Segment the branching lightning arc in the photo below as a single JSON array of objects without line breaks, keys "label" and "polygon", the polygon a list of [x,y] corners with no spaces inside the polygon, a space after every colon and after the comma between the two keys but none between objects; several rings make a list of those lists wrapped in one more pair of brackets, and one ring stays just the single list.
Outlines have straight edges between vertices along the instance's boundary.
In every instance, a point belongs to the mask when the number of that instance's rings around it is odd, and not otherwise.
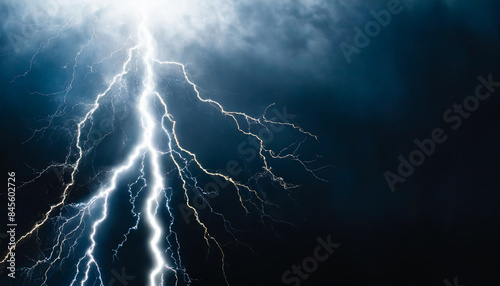
[{"label": "branching lightning arc", "polygon": [[[125,55],[118,71],[111,77],[105,89],[96,95],[91,103],[85,105],[85,113],[74,125],[73,138],[65,162],[51,165],[39,171],[34,179],[25,184],[32,183],[54,168],[63,168],[69,172],[69,177],[64,183],[61,196],[28,231],[17,239],[16,245],[35,236],[40,229],[54,223],[57,231],[51,246],[44,250],[42,258],[33,259],[32,265],[22,270],[28,279],[37,279],[36,285],[49,285],[54,271],[72,259],[75,263],[69,285],[106,285],[103,268],[96,253],[101,252],[98,234],[108,218],[112,195],[124,191],[120,185],[132,172],[137,175],[127,189],[130,196],[131,209],[135,222],[123,236],[123,240],[111,253],[118,258],[120,249],[126,245],[129,234],[143,224],[148,228],[147,250],[153,263],[148,275],[147,285],[164,285],[168,274],[175,276],[176,284],[189,285],[192,281],[181,259],[180,242],[174,228],[174,216],[170,202],[174,189],[168,186],[167,177],[179,178],[185,203],[192,212],[208,249],[215,248],[221,257],[221,276],[229,286],[224,247],[211,232],[192,202],[191,188],[204,192],[192,170],[228,182],[232,187],[244,212],[257,211],[266,217],[265,206],[273,205],[262,193],[247,182],[241,182],[223,172],[211,170],[202,161],[197,154],[183,145],[178,125],[158,84],[159,70],[167,67],[176,69],[186,84],[194,94],[198,104],[210,106],[230,121],[236,132],[253,139],[257,144],[258,157],[262,170],[257,177],[267,177],[285,190],[295,187],[273,171],[270,160],[294,160],[317,179],[324,180],[315,174],[319,169],[309,168],[310,162],[301,159],[297,150],[308,137],[317,140],[316,136],[295,124],[266,117],[267,108],[259,118],[239,111],[229,111],[219,102],[205,97],[191,78],[185,65],[179,62],[159,59],[154,34],[145,15],[136,30],[136,35],[129,36],[120,49],[98,63],[112,57],[119,51]],[[126,78],[132,74],[140,79],[134,114],[140,125],[135,144],[123,161],[109,172],[99,190],[83,203],[70,202],[70,193],[78,183],[77,176],[82,170],[82,164],[90,152],[88,132],[93,128],[95,115],[102,108],[103,102],[113,96],[115,90],[126,89]],[[251,126],[269,128],[270,124],[293,130],[304,137],[279,152],[274,151],[266,146],[265,141]],[[50,95],[63,94],[64,102],[71,93],[81,52],[97,37],[94,31],[88,42],[82,46],[75,56],[71,79],[65,89]],[[14,81],[29,74],[38,54],[66,28],[64,24],[55,36],[48,39],[36,52],[31,59],[29,69],[24,73],[14,78]],[[222,219],[225,230],[237,240],[230,222],[220,213],[216,212],[206,200],[212,213]],[[67,106],[63,104],[50,119],[48,125],[35,131],[33,135],[42,134],[54,124],[52,119],[63,113]],[[162,220],[159,210],[164,207],[170,218]],[[166,138],[166,144],[160,144],[160,137]],[[0,263],[6,263],[8,252]],[[144,204],[138,205],[139,198],[143,198]],[[43,274],[36,278],[35,272]],[[85,251],[79,251],[83,244]]]}]

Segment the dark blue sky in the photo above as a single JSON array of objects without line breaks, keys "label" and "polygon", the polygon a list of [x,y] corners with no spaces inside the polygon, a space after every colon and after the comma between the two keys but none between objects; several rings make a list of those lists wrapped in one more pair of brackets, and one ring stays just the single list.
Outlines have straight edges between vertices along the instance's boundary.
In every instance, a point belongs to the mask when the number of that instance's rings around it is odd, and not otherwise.
[{"label": "dark blue sky", "polygon": [[[273,210],[274,217],[295,223],[296,227],[268,221],[262,224],[255,215],[243,216],[229,188],[213,203],[234,220],[237,227],[249,231],[239,236],[256,251],[256,256],[244,246],[233,244],[227,246],[228,275],[231,285],[295,285],[282,280],[283,273],[312,255],[320,238],[330,237],[341,246],[299,285],[443,285],[457,277],[460,285],[499,285],[500,268],[499,121],[500,87],[465,117],[456,111],[443,118],[446,112],[476,92],[480,76],[500,82],[500,1],[402,1],[401,8],[370,42],[347,60],[340,47],[343,42],[355,48],[356,27],[364,30],[367,23],[373,20],[371,13],[386,10],[388,1],[240,2],[217,6],[217,17],[207,12],[208,24],[201,28],[194,19],[185,18],[187,31],[172,31],[161,26],[155,30],[159,56],[185,63],[190,74],[205,96],[222,102],[227,108],[259,116],[269,104],[294,115],[293,122],[318,136],[319,142],[307,141],[300,150],[305,157],[322,156],[317,165],[331,165],[318,173],[328,183],[318,180],[292,163],[275,162],[279,174],[302,186],[285,195],[267,182],[261,186],[282,207]],[[89,66],[121,45],[122,36],[131,28],[122,22],[100,30],[101,36],[82,57],[74,87],[68,97],[68,106],[78,106],[63,113],[44,136],[23,144],[63,102],[61,95],[43,96],[32,92],[49,93],[68,85],[73,57],[92,34],[91,24],[94,18],[108,15],[102,10],[83,10],[80,21],[48,44],[35,59],[30,73],[11,82],[14,77],[26,71],[33,52],[56,30],[44,21],[37,22],[35,33],[23,32],[36,3],[16,4],[2,0],[1,68],[2,169],[16,171],[21,182],[31,179],[33,174],[28,166],[39,169],[51,163],[63,161],[71,141],[71,124],[83,111],[78,104],[89,100],[103,88],[107,72],[116,67],[118,60],[96,66],[97,73],[89,73]],[[192,104],[193,93],[175,70],[166,70],[159,80],[162,90],[171,97],[174,116],[185,119],[183,140],[214,168],[221,168],[229,160],[245,161],[245,156],[235,150],[241,141],[229,124],[209,108]],[[107,169],[121,161],[129,148],[120,146],[126,133],[130,142],[134,140],[134,123],[129,115],[116,124],[117,133],[101,143],[86,164],[72,198],[75,202],[88,199],[96,183],[88,180],[97,170]],[[184,263],[193,277],[200,278],[192,285],[223,285],[216,250],[207,260],[198,228],[180,221],[176,228],[185,244]],[[131,240],[130,247],[117,262],[112,262],[108,253],[115,243],[109,227],[103,237],[101,258],[106,269],[103,273],[107,282],[114,277],[111,270],[124,268],[136,278],[128,285],[142,285],[150,262],[143,250],[146,228]],[[38,182],[18,191],[19,233],[28,229],[57,198],[60,187],[56,178],[47,175]],[[438,127],[447,137],[404,182],[396,183],[392,192],[383,174],[388,171],[398,176],[399,155],[409,161],[410,152],[418,148],[414,141],[429,139]],[[20,248],[19,254],[34,258],[47,246],[31,241]],[[75,270],[69,265],[52,276],[53,285],[67,285],[66,273]],[[293,141],[297,133],[284,132],[272,143],[277,148]],[[8,280],[3,269],[1,280],[4,285],[36,285],[22,279]],[[62,7],[49,22],[64,23],[66,10]],[[39,236],[50,239],[54,234],[46,228]],[[128,211],[115,204],[117,218]],[[460,127],[453,129],[456,116],[462,117]],[[29,260],[19,256],[19,265],[29,265]],[[171,176],[171,186],[179,186],[178,178]],[[130,90],[133,95],[134,79],[130,79]],[[6,208],[1,207],[2,218],[6,218]],[[251,171],[256,168],[251,161],[247,166]]]}]

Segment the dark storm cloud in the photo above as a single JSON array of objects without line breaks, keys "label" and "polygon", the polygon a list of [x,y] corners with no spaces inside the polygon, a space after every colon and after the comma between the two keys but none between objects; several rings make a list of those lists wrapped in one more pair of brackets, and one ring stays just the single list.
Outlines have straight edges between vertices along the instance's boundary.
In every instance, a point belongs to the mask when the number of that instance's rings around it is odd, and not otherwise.
[{"label": "dark storm cloud", "polygon": [[[406,1],[400,1],[405,9],[399,14],[393,16],[390,24],[360,53],[352,55],[352,63],[348,65],[339,46],[341,42],[353,43],[355,26],[363,28],[368,21],[373,20],[370,12],[385,9],[388,1],[359,1],[355,2],[325,1],[305,2],[244,2],[235,8],[237,23],[221,35],[226,44],[222,46],[210,46],[211,42],[205,43],[189,62],[196,66],[200,64],[194,57],[204,57],[209,61],[216,58],[226,62],[220,66],[233,67],[240,72],[234,77],[253,76],[263,80],[268,89],[274,83],[278,85],[293,84],[315,85],[331,93],[326,99],[333,103],[326,105],[353,116],[372,115],[387,118],[402,116],[404,112],[399,106],[408,100],[407,94],[412,85],[421,83],[422,78],[413,77],[431,67],[423,67],[424,62],[436,66],[434,47],[440,54],[439,61],[453,62],[459,56],[473,65],[474,60],[467,57],[468,45],[479,44],[493,40],[491,36],[498,32],[498,20],[486,2],[481,5],[460,2],[412,1],[412,6]],[[226,84],[241,81],[241,77],[233,79],[229,76],[222,79]],[[459,33],[466,34],[461,36],[448,43],[449,37]],[[203,72],[202,81],[211,71]]]}]

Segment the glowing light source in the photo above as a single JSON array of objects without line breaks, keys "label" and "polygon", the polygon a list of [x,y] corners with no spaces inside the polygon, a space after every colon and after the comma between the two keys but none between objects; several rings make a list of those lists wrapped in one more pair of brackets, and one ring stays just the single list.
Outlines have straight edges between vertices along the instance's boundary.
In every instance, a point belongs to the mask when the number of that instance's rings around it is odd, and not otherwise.
[{"label": "glowing light source", "polygon": [[[46,267],[40,285],[48,285],[51,270],[57,265],[61,266],[77,253],[76,249],[82,247],[86,249],[77,259],[76,270],[69,285],[104,285],[102,272],[103,268],[96,257],[96,251],[100,250],[98,232],[109,216],[111,197],[120,190],[119,185],[129,170],[139,171],[140,175],[128,189],[136,223],[124,235],[124,239],[114,251],[115,256],[127,240],[128,235],[142,223],[146,223],[150,231],[147,248],[153,263],[148,282],[150,286],[164,284],[166,271],[173,273],[178,282],[180,271],[187,285],[191,280],[182,265],[179,251],[180,243],[172,229],[173,217],[166,191],[165,157],[169,159],[168,163],[182,182],[182,192],[187,206],[193,211],[196,221],[203,230],[203,237],[208,247],[215,245],[221,254],[221,270],[225,283],[229,284],[226,272],[226,257],[222,244],[218,242],[191,203],[188,191],[189,186],[200,189],[197,179],[191,173],[190,168],[196,168],[206,175],[220,178],[230,183],[235,190],[242,208],[249,213],[249,205],[266,217],[264,207],[271,204],[248,183],[243,183],[224,173],[207,168],[196,153],[184,147],[178,135],[180,131],[174,116],[170,113],[167,102],[157,86],[157,68],[169,66],[178,68],[183,79],[196,94],[197,103],[211,106],[231,121],[236,132],[243,136],[251,137],[257,142],[258,156],[262,165],[262,171],[259,176],[268,178],[284,189],[296,187],[272,171],[269,159],[280,159],[296,161],[319,180],[314,169],[308,168],[308,162],[302,160],[296,152],[305,139],[292,144],[279,152],[267,148],[263,139],[251,129],[251,125],[266,128],[271,124],[294,130],[306,138],[318,139],[315,135],[292,123],[268,119],[265,114],[260,117],[253,117],[243,112],[227,110],[221,103],[202,96],[198,87],[190,77],[185,65],[179,62],[159,59],[154,31],[160,21],[177,21],[185,15],[192,16],[194,7],[203,7],[203,1],[189,1],[172,2],[126,0],[118,2],[85,1],[78,9],[101,12],[96,22],[113,23],[125,18],[131,21],[126,25],[131,32],[122,42],[121,49],[126,52],[119,71],[111,76],[106,88],[96,95],[74,127],[74,138],[72,147],[64,163],[51,165],[42,171],[33,181],[51,169],[62,165],[71,169],[69,181],[64,186],[60,200],[51,206],[40,221],[17,240],[17,244],[34,235],[56,215],[62,222],[57,229],[57,238],[45,257],[34,262],[33,266],[26,269],[27,274],[33,274],[35,269]],[[84,147],[88,141],[88,127],[92,128],[94,116],[102,107],[104,100],[110,97],[113,89],[126,87],[125,77],[132,75],[140,77],[140,90],[134,103],[136,108],[135,114],[141,123],[138,133],[139,138],[123,162],[112,169],[100,190],[84,203],[68,203],[69,193],[77,184],[76,177],[88,152]],[[52,95],[63,95],[64,101],[71,92],[81,54],[99,36],[94,25],[91,39],[84,44],[75,55],[71,79],[67,88]],[[167,197],[166,209],[171,218],[171,224],[165,228],[157,216],[162,198]],[[40,47],[31,58],[29,69],[13,80],[28,76],[33,68],[33,63],[44,47]],[[159,150],[157,139],[160,135],[168,138],[168,150]],[[145,182],[140,193],[132,195],[132,186],[140,181]],[[161,240],[166,237],[171,261],[167,261]],[[56,39],[70,24],[71,19],[48,41]],[[136,198],[140,195],[146,196],[144,206],[136,206]],[[62,209],[72,209],[77,211],[69,216],[62,215]],[[88,245],[77,243],[82,236],[88,238]],[[161,119],[155,116],[159,108],[162,112]],[[227,223],[226,218],[221,214],[213,212]],[[71,153],[77,150],[73,162]],[[129,41],[135,41],[132,46],[125,44]],[[249,127],[241,126],[241,122],[246,122]],[[43,131],[51,126],[52,120],[48,124]],[[5,263],[8,253],[0,263]],[[88,68],[93,73],[93,65]],[[168,239],[173,234],[175,240]],[[86,225],[91,227],[84,231]],[[134,15],[128,18],[123,15]]]}]

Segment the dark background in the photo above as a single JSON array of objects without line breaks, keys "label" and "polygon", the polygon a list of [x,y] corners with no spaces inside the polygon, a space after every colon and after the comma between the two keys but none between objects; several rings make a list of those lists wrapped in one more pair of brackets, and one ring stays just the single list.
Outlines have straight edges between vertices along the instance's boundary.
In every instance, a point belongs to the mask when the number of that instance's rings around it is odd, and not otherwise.
[{"label": "dark background", "polygon": [[[294,122],[320,137],[318,143],[308,141],[300,153],[322,155],[321,163],[330,167],[318,173],[329,182],[321,182],[293,164],[277,166],[283,176],[302,186],[290,192],[292,199],[277,196],[282,208],[273,210],[274,216],[294,223],[295,227],[282,223],[260,222],[255,215],[244,217],[228,188],[215,202],[239,228],[249,230],[238,236],[255,250],[255,255],[244,246],[231,244],[226,249],[228,278],[231,285],[285,285],[281,280],[282,273],[312,255],[319,237],[325,238],[329,235],[341,245],[302,285],[447,285],[442,281],[458,279],[459,285],[499,285],[500,281],[499,128],[499,89],[454,131],[442,118],[443,112],[469,95],[473,95],[480,75],[500,81],[500,1],[419,1],[393,17],[391,23],[359,54],[353,55],[351,64],[346,62],[339,47],[341,41],[353,44],[354,26],[362,27],[370,18],[370,10],[385,9],[386,1],[360,1],[347,5],[341,1],[318,4],[313,13],[302,13],[299,5],[269,11],[257,4],[242,4],[238,11],[242,23],[254,23],[252,36],[244,37],[242,49],[217,50],[213,45],[187,45],[180,59],[186,62],[195,82],[209,95],[235,109],[257,115],[273,101],[280,111],[285,105],[289,113],[296,114]],[[25,70],[30,56],[9,51],[6,31],[10,26],[4,25],[1,79],[2,169],[16,171],[18,180],[25,181],[33,177],[27,165],[40,168],[49,163],[63,160],[69,137],[62,129],[41,139],[22,144],[58,105],[61,99],[30,94],[29,90],[51,90],[60,83],[50,78],[65,77],[58,71],[58,49],[71,55],[77,45],[57,44],[39,57],[30,76],[11,83],[13,76]],[[223,285],[220,270],[220,257],[213,246],[208,260],[199,229],[180,221],[177,230],[184,244],[184,263],[192,277],[200,278],[192,285]],[[449,137],[404,183],[398,184],[392,193],[383,176],[386,170],[396,173],[399,155],[406,157],[415,147],[413,140],[430,138],[431,130],[442,127]],[[58,188],[54,177],[47,176],[35,184],[17,191],[19,232],[30,227],[57,195],[50,191]],[[141,285],[150,262],[141,240],[147,238],[139,231],[116,263],[109,262],[105,252],[101,253],[108,269],[103,272],[106,281],[112,278],[109,270],[127,268],[127,274],[138,276],[129,285]],[[228,162],[224,150],[234,150],[237,145],[217,147],[217,133],[200,127],[190,126],[185,136],[187,141],[205,154],[201,156],[215,166]],[[114,156],[108,152],[120,138],[112,138],[109,145],[103,144],[95,162],[85,164],[97,168],[118,163],[126,150],[119,149]],[[56,275],[51,285],[67,285],[67,273],[72,271],[70,265]],[[83,184],[78,186],[74,200],[87,198],[91,183],[85,179]],[[27,243],[18,253],[31,257],[39,255],[35,243]],[[6,280],[4,271],[1,285],[36,285],[22,279]],[[99,90],[86,80],[74,92]],[[111,249],[116,243],[103,234],[103,249]],[[195,146],[201,141],[215,148],[210,150]],[[18,264],[29,265],[29,260],[19,257]],[[311,33],[299,28],[306,24],[313,28]],[[333,16],[330,11],[338,5],[339,12]],[[172,187],[179,186],[174,176],[171,181]],[[214,125],[221,119],[211,114]],[[320,48],[314,48],[314,40],[320,41]],[[187,97],[194,95],[184,86]],[[49,236],[51,231],[47,230],[39,236]],[[121,213],[121,207],[114,205],[117,214]]]}]

